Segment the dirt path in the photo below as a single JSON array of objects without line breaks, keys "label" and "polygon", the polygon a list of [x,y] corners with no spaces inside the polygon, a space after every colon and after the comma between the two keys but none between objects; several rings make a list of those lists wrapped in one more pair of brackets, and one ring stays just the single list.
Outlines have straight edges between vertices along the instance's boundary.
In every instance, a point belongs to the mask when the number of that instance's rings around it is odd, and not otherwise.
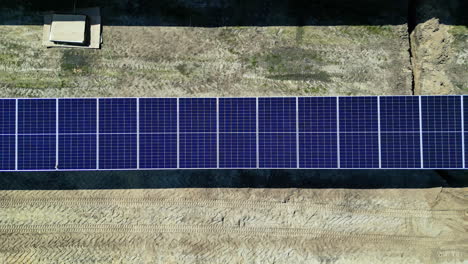
[{"label": "dirt path", "polygon": [[460,263],[467,258],[466,224],[468,204],[467,189],[420,189],[354,190],[348,189],[183,189],[55,191],[0,191],[0,263],[253,263]]}]

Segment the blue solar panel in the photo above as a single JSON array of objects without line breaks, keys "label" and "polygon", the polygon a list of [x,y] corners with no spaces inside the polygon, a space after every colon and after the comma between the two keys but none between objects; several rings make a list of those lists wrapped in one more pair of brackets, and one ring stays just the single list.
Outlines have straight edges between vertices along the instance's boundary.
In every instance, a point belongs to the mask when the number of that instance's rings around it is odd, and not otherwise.
[{"label": "blue solar panel", "polygon": [[59,152],[58,169],[96,169],[96,151],[97,153],[96,144],[96,135],[90,134],[75,134],[71,135],[70,134],[66,135],[59,135]]},{"label": "blue solar panel", "polygon": [[234,98],[141,98],[65,99],[0,99],[0,170],[38,170],[121,169],[203,168],[337,168],[421,168],[462,168],[468,159],[468,151],[464,145],[468,145],[468,96],[387,96],[377,97],[366,97]]},{"label": "blue solar panel", "polygon": [[412,96],[393,96],[391,97],[380,97],[380,110],[381,132],[419,132],[419,98]]},{"label": "blue solar panel", "polygon": [[382,164],[382,168],[421,168],[420,137],[419,131],[418,133],[381,133],[381,146]]},{"label": "blue solar panel", "polygon": [[179,131],[182,133],[188,132],[192,133],[207,132],[216,132],[216,98],[179,98]]},{"label": "blue solar panel", "polygon": [[423,142],[424,168],[462,168],[462,146],[461,133],[451,132],[445,132],[441,133],[423,133]]},{"label": "blue solar panel", "polygon": [[259,108],[259,132],[296,132],[296,98],[258,98]]},{"label": "blue solar panel", "polygon": [[337,168],[337,133],[300,133],[299,138],[299,146],[300,150],[299,152],[300,168]]},{"label": "blue solar panel", "polygon": [[136,134],[100,134],[99,137],[99,169],[128,169],[137,168],[137,147]]},{"label": "blue solar panel", "polygon": [[139,133],[177,133],[177,98],[140,98],[139,101],[140,126]]},{"label": "blue solar panel", "polygon": [[189,134],[180,134],[179,137],[179,164],[181,168],[216,168],[217,166],[216,138],[216,133],[191,133]]},{"label": "blue solar panel", "polygon": [[14,170],[15,168],[15,136],[13,135],[0,135],[0,170]]},{"label": "blue solar panel", "polygon": [[297,168],[296,133],[261,133],[259,136],[259,166],[262,168]]},{"label": "blue solar panel", "polygon": [[219,164],[220,168],[256,168],[256,133],[219,133]]},{"label": "blue solar panel", "polygon": [[299,100],[299,132],[335,132],[337,131],[336,98],[334,97],[300,97]]},{"label": "blue solar panel", "polygon": [[466,96],[463,96],[464,104],[463,102],[464,110],[464,135],[465,145],[464,143],[465,151],[465,168],[468,168],[468,96],[464,95]]},{"label": "blue solar panel", "polygon": [[422,116],[423,138],[423,164],[424,168],[463,168],[463,157],[461,123],[461,98],[458,96],[422,96]]},{"label": "blue solar panel", "polygon": [[96,99],[59,99],[59,133],[96,133],[96,106],[97,104]]},{"label": "blue solar panel", "polygon": [[422,120],[423,132],[442,131],[452,132],[461,131],[461,102],[459,96],[422,96]]},{"label": "blue solar panel", "polygon": [[99,133],[136,133],[137,129],[136,126],[137,122],[136,111],[136,104],[137,100],[134,98],[113,98],[111,99],[99,99]]},{"label": "blue solar panel", "polygon": [[18,170],[51,170],[55,169],[56,163],[56,135],[18,135]]},{"label": "blue solar panel", "polygon": [[339,97],[339,117],[340,121],[339,128],[340,132],[378,132],[378,120],[377,101],[377,97]]},{"label": "blue solar panel", "polygon": [[377,97],[339,97],[339,104],[340,156],[340,168],[379,168],[378,124]]},{"label": "blue solar panel", "polygon": [[140,134],[140,168],[177,168],[177,134]]},{"label": "blue solar panel", "polygon": [[219,98],[219,132],[256,132],[256,98]]},{"label": "blue solar panel", "polygon": [[340,168],[379,168],[379,154],[378,137],[378,133],[340,133]]},{"label": "blue solar panel", "polygon": [[14,99],[0,99],[0,134],[15,134],[15,126],[16,113],[15,115],[16,109],[16,103]]},{"label": "blue solar panel", "polygon": [[18,134],[56,134],[56,99],[18,99]]},{"label": "blue solar panel", "polygon": [[391,97],[380,97],[380,110],[381,132],[381,159],[383,168],[421,168],[420,138],[419,101],[419,97],[409,96],[393,96]]}]

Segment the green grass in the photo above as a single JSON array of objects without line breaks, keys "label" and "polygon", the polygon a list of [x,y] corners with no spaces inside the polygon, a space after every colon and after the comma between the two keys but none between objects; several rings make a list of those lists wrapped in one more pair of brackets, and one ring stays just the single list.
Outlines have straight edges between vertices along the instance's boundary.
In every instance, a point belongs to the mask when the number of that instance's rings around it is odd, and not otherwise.
[{"label": "green grass", "polygon": [[266,78],[277,80],[294,80],[299,81],[304,80],[316,80],[326,82],[330,82],[330,75],[326,72],[317,69],[326,61],[319,52],[296,47],[282,47],[270,51],[270,52],[259,57],[255,56],[250,59],[250,67],[259,66],[266,70],[267,74]]},{"label": "green grass", "polygon": [[467,26],[459,25],[455,26],[454,24],[454,26],[450,26],[449,33],[453,35],[468,35],[468,28]]},{"label": "green grass", "polygon": [[42,89],[55,88],[60,88],[69,87],[71,84],[71,80],[67,78],[52,76],[45,76],[41,75],[41,76],[25,74],[9,73],[0,73],[0,86],[12,88]]},{"label": "green grass", "polygon": [[61,71],[60,74],[63,75],[86,75],[91,73],[91,69],[90,64],[92,63],[91,59],[92,59],[90,55],[86,55],[80,50],[64,50],[60,66]]},{"label": "green grass", "polygon": [[344,34],[348,35],[350,37],[357,39],[367,39],[369,35],[379,37],[392,37],[394,36],[394,32],[391,26],[376,26],[366,25],[362,25],[360,26],[349,26],[340,28],[340,31]]},{"label": "green grass", "polygon": [[318,94],[322,93],[326,91],[326,88],[320,86],[318,87],[306,87],[304,88],[304,92],[307,94],[313,95],[314,94]]},{"label": "green grass", "polygon": [[466,41],[468,41],[468,27],[466,26],[459,25],[457,26],[450,26],[449,33],[453,36],[454,40],[453,45],[458,48],[462,49],[466,49]]},{"label": "green grass", "polygon": [[295,38],[296,42],[298,45],[302,44],[304,36],[305,30],[304,32],[304,27],[297,27],[296,30],[296,36]]},{"label": "green grass", "polygon": [[393,33],[392,27],[388,26],[374,26],[366,25],[364,26],[359,26],[362,28],[366,31],[371,34],[380,35],[388,35]]},{"label": "green grass", "polygon": [[321,71],[317,71],[319,72],[309,73],[294,73],[278,75],[267,75],[266,77],[270,79],[281,80],[287,80],[300,81],[313,80],[325,82],[329,82],[331,80],[330,77],[331,77],[327,72]]}]

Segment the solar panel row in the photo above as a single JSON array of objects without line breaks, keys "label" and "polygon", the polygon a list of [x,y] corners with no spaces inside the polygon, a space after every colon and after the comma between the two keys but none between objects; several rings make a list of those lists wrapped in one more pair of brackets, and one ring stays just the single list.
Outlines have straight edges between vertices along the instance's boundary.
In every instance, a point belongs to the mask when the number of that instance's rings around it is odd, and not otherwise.
[{"label": "solar panel row", "polygon": [[89,99],[0,99],[0,170],[78,170],[196,168],[466,168],[466,147],[468,136],[465,129],[468,118],[468,96],[390,96],[374,97],[359,97],[203,98],[113,98]]}]

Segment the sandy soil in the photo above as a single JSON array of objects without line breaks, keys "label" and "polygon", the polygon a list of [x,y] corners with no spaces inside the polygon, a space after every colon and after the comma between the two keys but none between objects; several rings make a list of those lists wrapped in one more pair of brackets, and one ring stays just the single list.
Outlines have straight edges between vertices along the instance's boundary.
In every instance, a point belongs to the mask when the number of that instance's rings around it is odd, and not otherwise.
[{"label": "sandy soil", "polygon": [[468,246],[466,225],[468,208],[467,188],[434,188],[430,189],[393,189],[371,190],[336,189],[193,189],[42,191],[0,191],[0,260],[4,263],[466,263]]},{"label": "sandy soil", "polygon": [[412,60],[414,72],[415,90],[416,94],[442,95],[449,94],[468,94],[468,75],[467,71],[468,65],[468,28],[465,26],[453,26],[441,24],[439,19],[432,18],[423,23],[419,23],[411,35],[413,55]]}]

